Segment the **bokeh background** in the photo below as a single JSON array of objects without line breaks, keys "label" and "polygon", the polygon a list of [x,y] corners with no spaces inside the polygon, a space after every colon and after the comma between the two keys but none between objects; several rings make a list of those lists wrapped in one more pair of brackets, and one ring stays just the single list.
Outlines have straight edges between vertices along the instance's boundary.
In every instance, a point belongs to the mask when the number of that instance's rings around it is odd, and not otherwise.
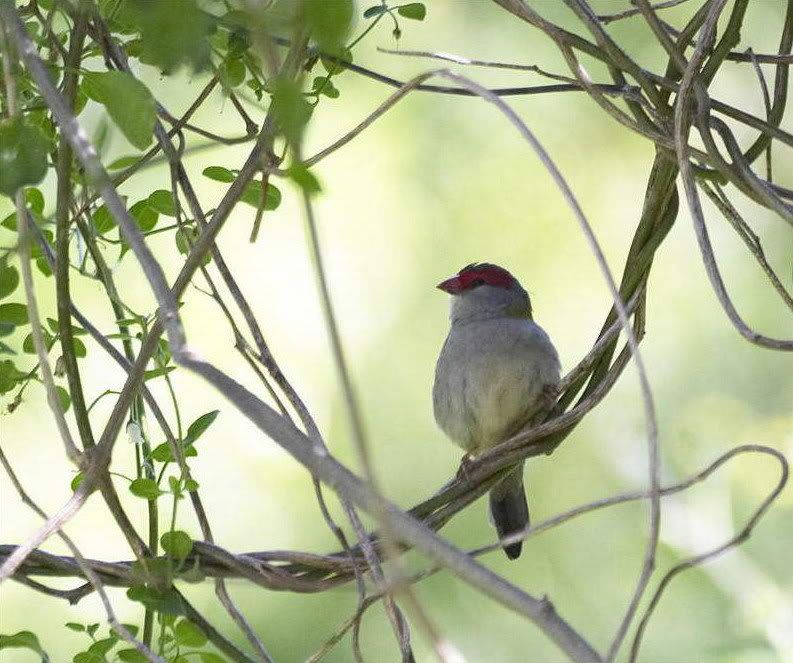
[{"label": "bokeh background", "polygon": [[[406,508],[429,496],[455,472],[461,455],[433,425],[430,392],[435,358],[447,332],[447,301],[433,285],[473,260],[506,265],[528,286],[538,322],[549,331],[568,370],[590,348],[611,302],[607,289],[572,215],[534,155],[504,118],[481,100],[413,93],[362,135],[316,167],[324,190],[316,203],[329,280],[379,479],[387,495]],[[734,444],[765,443],[793,458],[793,358],[745,343],[728,323],[705,277],[688,213],[683,210],[657,257],[649,285],[647,335],[642,346],[660,422],[664,481],[671,482],[698,470]],[[645,639],[642,660],[657,662],[773,663],[793,660],[793,493],[788,487],[749,541],[720,559],[677,578],[657,611]],[[178,369],[173,377],[187,421],[217,407],[222,410],[192,462],[218,543],[233,551],[296,549],[324,552],[338,547],[319,514],[308,474],[202,381]],[[284,204],[266,217],[257,244],[247,243],[254,211],[239,205],[224,228],[219,244],[257,313],[276,357],[318,419],[334,455],[357,468],[344,406],[330,357],[296,192],[284,183]],[[647,528],[647,505],[632,504],[588,515],[527,542],[520,560],[510,563],[498,552],[482,558],[487,565],[532,593],[551,597],[560,613],[604,650],[629,602],[640,569]],[[614,271],[619,274],[641,207],[654,148],[607,117],[582,93],[509,99],[547,148],[579,198]],[[609,396],[551,457],[532,460],[526,470],[535,521],[590,500],[647,485],[645,423],[636,376],[630,367]],[[776,482],[779,469],[767,458],[741,457],[689,492],[664,500],[659,569],[729,538]],[[472,662],[560,661],[563,656],[531,625],[444,573],[418,584],[417,594],[437,627]],[[567,70],[550,41],[485,0],[431,2],[424,23],[404,21],[401,46]],[[232,580],[230,590],[278,662],[304,660],[353,612],[356,601],[353,585],[320,595],[278,594]],[[51,513],[68,499],[71,474],[39,386],[32,386],[18,412],[0,417],[2,444],[27,489]],[[70,661],[86,637],[63,628],[64,621],[93,622],[103,613],[94,595],[73,607],[10,582],[0,588],[0,633],[34,630],[54,661]],[[791,337],[791,318],[728,224],[705,204],[715,250],[737,308],[752,325],[770,335]],[[335,79],[342,98],[322,101],[310,126],[305,152],[310,155],[356,124],[391,92],[389,88],[348,72]],[[190,288],[182,311],[192,345],[252,388],[261,389],[237,354],[226,322],[208,296]],[[67,527],[87,557],[126,560],[130,553],[96,495]],[[793,253],[789,227],[765,210],[741,204],[746,217],[763,239],[768,257],[790,287]],[[438,63],[377,53],[376,47],[395,45],[385,21],[356,51],[356,61],[404,80]],[[750,5],[740,47],[775,52],[785,4],[779,0],[759,0]],[[712,88],[714,96],[763,116],[762,101],[750,64],[726,63]],[[178,116],[207,81],[206,75],[164,77],[143,66],[137,71],[159,100]],[[199,175],[208,165],[240,166],[249,146],[198,151],[186,160],[207,208],[217,203],[225,187]],[[666,61],[638,17],[614,25],[610,32],[644,65],[660,72]],[[442,532],[459,546],[478,546],[494,540],[482,499],[452,521]],[[20,542],[39,524],[1,476],[2,543]],[[380,606],[365,617],[361,641],[368,661],[397,660],[397,648]],[[81,373],[89,399],[123,383],[120,373],[91,342]],[[142,312],[156,307],[131,253],[114,271],[127,301]],[[230,103],[216,92],[194,122],[229,136],[244,130]],[[73,297],[111,334],[112,314],[95,282],[74,278]],[[222,631],[242,641],[207,584],[181,588]],[[468,68],[465,73],[490,86],[543,83],[533,74]],[[165,185],[167,170],[159,165],[121,188],[132,202]],[[181,263],[171,236],[155,236],[150,243],[172,279]],[[578,23],[558,2],[534,2],[548,17],[579,31]],[[118,589],[110,592],[124,621],[139,620],[143,611]],[[775,147],[775,178],[791,186],[793,166],[789,153]],[[125,440],[116,447],[115,469],[130,469],[133,447]],[[105,154],[108,161],[133,151],[116,131]],[[53,280],[38,280],[43,310],[54,313]],[[198,525],[186,504],[180,511],[180,526],[199,537]],[[413,629],[418,661],[431,660],[426,638]],[[335,662],[352,660],[348,638],[325,659]],[[35,654],[14,649],[2,653],[2,661],[35,661]],[[130,496],[128,507],[142,527],[145,503]],[[91,105],[80,118],[95,131],[101,112]],[[691,14],[685,6],[664,15],[673,24]],[[626,2],[594,2],[598,10],[617,11]],[[602,68],[585,60],[595,80],[607,80]],[[107,400],[95,410],[99,428],[110,408]],[[0,242],[7,245],[15,236],[0,228]],[[45,549],[67,552],[55,538]],[[164,385],[154,385],[169,411]]]}]

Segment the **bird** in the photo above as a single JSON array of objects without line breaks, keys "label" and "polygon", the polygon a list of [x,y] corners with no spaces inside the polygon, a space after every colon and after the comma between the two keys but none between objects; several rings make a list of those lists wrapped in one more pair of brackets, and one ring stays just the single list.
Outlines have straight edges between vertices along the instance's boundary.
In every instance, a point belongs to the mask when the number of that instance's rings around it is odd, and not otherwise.
[{"label": "bird", "polygon": [[[559,389],[560,367],[558,354],[547,333],[534,321],[530,297],[517,279],[503,267],[490,263],[473,263],[463,268],[455,275],[438,284],[437,288],[450,295],[450,328],[437,360],[432,393],[434,416],[439,427],[452,441],[465,450],[462,469],[466,462],[524,429],[542,422],[555,404]],[[523,482],[523,461],[489,491],[489,509],[500,541],[509,535],[524,530],[529,524],[529,512]],[[522,548],[522,541],[501,545],[509,560],[519,558]]]}]

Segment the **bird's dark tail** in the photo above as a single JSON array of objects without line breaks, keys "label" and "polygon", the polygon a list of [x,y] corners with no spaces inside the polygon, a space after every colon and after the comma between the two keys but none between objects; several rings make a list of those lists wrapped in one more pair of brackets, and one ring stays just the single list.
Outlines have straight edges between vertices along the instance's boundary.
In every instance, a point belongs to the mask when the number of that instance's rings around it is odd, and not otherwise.
[{"label": "bird's dark tail", "polygon": [[[500,482],[492,488],[489,495],[490,509],[499,538],[502,539],[508,535],[521,531],[529,525],[529,515],[527,502],[523,484],[523,462]],[[522,548],[522,541],[502,546],[509,559],[515,559],[520,556]]]}]

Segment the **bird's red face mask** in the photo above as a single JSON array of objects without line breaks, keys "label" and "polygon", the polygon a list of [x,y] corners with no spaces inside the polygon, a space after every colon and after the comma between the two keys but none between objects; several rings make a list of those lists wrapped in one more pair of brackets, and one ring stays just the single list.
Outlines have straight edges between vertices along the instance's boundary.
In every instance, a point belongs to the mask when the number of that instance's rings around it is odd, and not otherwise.
[{"label": "bird's red face mask", "polygon": [[457,295],[467,290],[475,288],[481,285],[490,285],[495,287],[510,288],[516,279],[505,269],[494,266],[481,266],[473,265],[463,269],[456,275],[438,284],[437,288],[452,295]]}]

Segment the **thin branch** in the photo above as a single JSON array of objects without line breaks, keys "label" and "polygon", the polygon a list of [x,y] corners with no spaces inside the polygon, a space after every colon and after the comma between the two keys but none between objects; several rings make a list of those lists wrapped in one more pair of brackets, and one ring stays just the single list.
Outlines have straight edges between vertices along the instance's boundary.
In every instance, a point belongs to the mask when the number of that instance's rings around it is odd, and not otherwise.
[{"label": "thin branch", "polygon": [[[329,339],[334,363],[344,398],[356,453],[361,464],[364,478],[375,493],[382,494],[369,455],[369,445],[363,422],[363,418],[352,382],[331,297],[312,203],[309,192],[302,190],[302,197],[308,246],[315,272],[325,324]],[[386,611],[395,633],[402,646],[403,659],[412,659],[409,629],[400,611],[392,597],[388,596],[385,600]],[[445,660],[438,633],[408,587],[404,587],[404,595],[428,633],[440,660]],[[377,558],[373,555],[367,557],[373,577],[378,587],[384,586],[385,578]],[[383,528],[385,547],[396,552],[396,543],[389,528],[387,519],[375,514]],[[396,572],[397,579],[404,576],[403,570],[397,563]],[[299,148],[294,156],[300,161]],[[358,539],[363,540],[367,539],[364,532]],[[358,530],[363,531],[361,524],[357,522]]]},{"label": "thin branch", "polygon": [[94,587],[89,583],[84,583],[74,589],[68,590],[62,590],[47,586],[22,575],[17,571],[16,575],[12,576],[13,580],[38,592],[51,597],[65,600],[71,605],[76,605],[81,599],[95,591]]},{"label": "thin branch", "polygon": [[633,663],[637,660],[639,651],[648,623],[664,592],[675,577],[684,571],[711,561],[727,551],[741,544],[750,537],[754,528],[786,485],[789,475],[789,465],[783,454],[776,450],[768,447],[755,447],[772,456],[780,462],[781,470],[780,477],[774,489],[770,492],[753,513],[743,528],[733,537],[728,541],[703,553],[691,557],[677,564],[665,574],[644,613],[640,622],[631,647],[629,662]]},{"label": "thin branch", "polygon": [[184,332],[177,314],[177,302],[168,286],[162,269],[146,244],[142,234],[108,175],[89,139],[50,78],[48,73],[12,4],[4,0],[0,5],[0,16],[10,31],[17,48],[61,130],[63,136],[67,139],[86,172],[87,177],[101,194],[109,210],[136,256],[160,306],[160,315],[168,333],[170,345],[178,349],[184,346]]},{"label": "thin branch", "polygon": [[[155,654],[142,642],[137,640],[117,618],[102,583],[87,561],[69,537],[62,531],[58,529],[58,535],[69,548],[72,553],[74,560],[90,584],[99,596],[106,613],[108,622],[121,638],[128,642],[148,660],[154,663],[166,663],[165,660]],[[0,449],[0,461],[14,486],[22,501],[46,521],[50,520],[45,512],[31,499],[18,480],[1,447]]]},{"label": "thin branch", "polygon": [[[641,13],[641,10],[636,8],[631,8],[618,13],[605,15],[598,15],[598,19],[604,24],[606,24],[635,16]],[[681,5],[689,0],[665,0],[652,6],[654,10],[669,8]]]},{"label": "thin branch", "polygon": [[[313,456],[311,449],[300,448],[299,443],[293,444],[287,439],[300,432],[292,430],[265,404],[239,384],[207,363],[187,355],[183,360],[185,365],[201,375],[227,396],[258,426],[299,460],[310,467],[321,478],[343,492],[361,506],[377,514],[380,509],[389,527],[393,527],[396,535],[433,556],[442,556],[447,564],[454,560],[452,568],[465,579],[488,592],[492,596],[507,597],[502,591],[512,595],[516,588],[501,587],[497,594],[492,593],[495,587],[487,583],[479,584],[480,569],[468,568],[445,542],[436,539],[431,546],[423,536],[417,538],[416,521],[400,519],[390,505],[332,460]],[[511,121],[536,151],[558,185],[582,226],[612,290],[615,304],[642,376],[643,396],[648,409],[653,487],[657,493],[657,445],[651,396],[637,351],[637,343],[629,324],[626,312],[604,259],[590,228],[574,197],[556,168],[529,130],[515,114],[496,96],[469,80],[446,71],[434,73],[467,87],[497,106]],[[581,640],[577,633],[573,639],[569,631],[564,635],[555,627],[549,630],[546,623],[545,630],[570,655],[599,658],[595,652],[581,649]],[[654,542],[657,536],[657,500],[656,496],[651,516],[653,534],[647,556],[654,554]],[[537,610],[524,610],[523,613],[536,621]]]},{"label": "thin branch", "polygon": [[[766,118],[769,123],[772,119],[772,107],[768,85],[761,67],[757,58],[751,48],[746,51],[752,58],[753,68],[758,79],[763,99],[764,106],[766,111]],[[772,171],[772,146],[769,141],[766,151],[766,179],[769,183],[773,180]]]},{"label": "thin branch", "polygon": [[[40,318],[30,264],[31,260],[29,233],[28,227],[30,223],[23,190],[19,188],[14,197],[19,230],[19,242],[20,262],[27,305],[27,313],[31,328],[32,339],[39,363],[39,368],[46,391],[48,403],[66,451],[66,456],[77,465],[81,460],[81,453],[74,442],[65,419],[49,362],[48,351],[41,329]],[[13,62],[5,31],[8,27],[4,21],[0,26],[0,51],[3,57],[3,69],[9,114],[13,117],[18,114],[15,80],[12,69]],[[0,581],[9,575],[5,564],[0,570]]]},{"label": "thin branch", "polygon": [[[68,142],[61,133],[58,145],[56,172],[57,180],[56,203],[56,251],[61,257],[55,274],[56,280],[56,297],[58,316],[58,328],[63,360],[77,426],[84,449],[92,449],[95,444],[84,396],[78,363],[76,357],[70,310],[71,299],[69,277],[69,207],[72,194],[72,153]],[[68,108],[72,110],[77,89],[78,75],[85,35],[86,18],[82,13],[78,13],[75,19],[75,26],[70,37],[69,50],[64,62],[65,71],[63,86],[63,94]]]},{"label": "thin branch", "polygon": [[793,296],[787,289],[769,263],[765,255],[760,239],[732,204],[718,185],[711,187],[705,182],[697,179],[697,183],[700,187],[717,207],[724,217],[730,224],[750,251],[767,276],[769,280],[784,302],[793,313]]},{"label": "thin branch", "polygon": [[[489,89],[491,93],[498,96],[519,96],[582,91],[582,87],[576,83],[565,83],[567,84],[510,87]],[[321,56],[331,62],[338,63],[350,71],[385,84],[395,88],[403,88],[407,83],[331,54],[322,52]],[[464,86],[447,86],[425,85],[421,84],[414,88],[418,91],[469,97],[479,96]],[[636,96],[636,88],[631,86],[599,84],[598,87],[602,92],[619,96]],[[274,42],[283,45],[289,45],[291,40],[275,37]],[[402,54],[403,52],[395,51],[394,54]]]},{"label": "thin branch", "polygon": [[789,54],[772,54],[748,53],[730,52],[725,59],[730,61],[741,62],[754,62],[766,64],[772,64],[786,66],[793,65],[793,55]]},{"label": "thin branch", "polygon": [[648,542],[642,569],[633,600],[624,621],[629,623],[633,612],[648,582],[653,569],[660,527],[660,502],[658,497],[660,466],[657,429],[652,393],[640,353],[637,340],[631,327],[628,314],[622,301],[616,284],[601,249],[585,216],[573,193],[556,166],[529,129],[512,110],[498,98],[471,81],[450,72],[444,72],[439,74],[478,91],[481,96],[498,107],[531,146],[550,174],[577,220],[610,290],[617,313],[628,342],[639,376],[646,420],[649,463],[649,476],[650,488],[654,495],[651,500]]},{"label": "thin branch", "polygon": [[420,57],[445,61],[457,64],[509,70],[528,71],[550,79],[565,82],[574,85],[579,85],[575,79],[547,72],[536,65],[524,65],[513,63],[487,61],[472,59],[466,57],[448,53],[416,50],[397,50],[378,47],[378,52],[405,57]]},{"label": "thin branch", "polygon": [[[699,44],[687,66],[681,83],[675,110],[675,140],[677,147],[678,163],[698,243],[709,280],[722,307],[733,325],[745,339],[760,346],[780,350],[793,350],[793,340],[781,340],[764,336],[747,326],[736,310],[727,292],[714,257],[699,197],[697,191],[688,157],[687,136],[691,122],[688,96],[705,55],[705,40],[712,32],[718,13],[712,7]],[[725,0],[714,0],[714,8],[723,7]]]},{"label": "thin branch", "polygon": [[[746,540],[754,527],[784,486],[787,476],[787,462],[779,452],[765,445],[740,445],[722,454],[699,472],[683,480],[661,488],[659,494],[663,497],[678,494],[706,480],[727,462],[743,454],[767,454],[779,461],[782,469],[779,483],[760,508],[760,516],[755,515],[751,520],[750,532],[746,533],[746,527],[729,541],[727,547],[733,547]],[[234,570],[243,559],[279,559],[313,563],[318,570],[330,568],[319,555],[315,558],[299,552],[261,552],[213,557],[205,556],[206,550],[199,548],[190,563],[198,563],[201,572],[210,577],[248,577],[247,571],[241,574]],[[648,491],[633,491],[604,498],[575,507],[510,536],[509,541],[523,540],[540,534],[594,511],[634,501],[648,499],[652,494]],[[36,589],[48,593],[46,589],[40,589],[40,584],[29,580],[27,575],[42,575],[64,577],[83,576],[84,572],[73,559],[38,552],[17,572],[25,575],[17,578]],[[108,584],[128,586],[134,583],[130,562],[107,563],[88,559],[87,565]],[[350,620],[309,660],[318,661],[352,626],[354,621],[365,610],[383,597],[385,589],[366,599],[364,604]],[[477,556],[499,550],[502,543],[497,542],[471,550],[470,555]],[[416,582],[444,569],[436,565],[410,578],[410,582]],[[218,560],[235,559],[235,566],[224,567],[212,562]],[[8,554],[9,546],[0,546],[0,556]],[[58,597],[70,600],[67,595]]]}]

